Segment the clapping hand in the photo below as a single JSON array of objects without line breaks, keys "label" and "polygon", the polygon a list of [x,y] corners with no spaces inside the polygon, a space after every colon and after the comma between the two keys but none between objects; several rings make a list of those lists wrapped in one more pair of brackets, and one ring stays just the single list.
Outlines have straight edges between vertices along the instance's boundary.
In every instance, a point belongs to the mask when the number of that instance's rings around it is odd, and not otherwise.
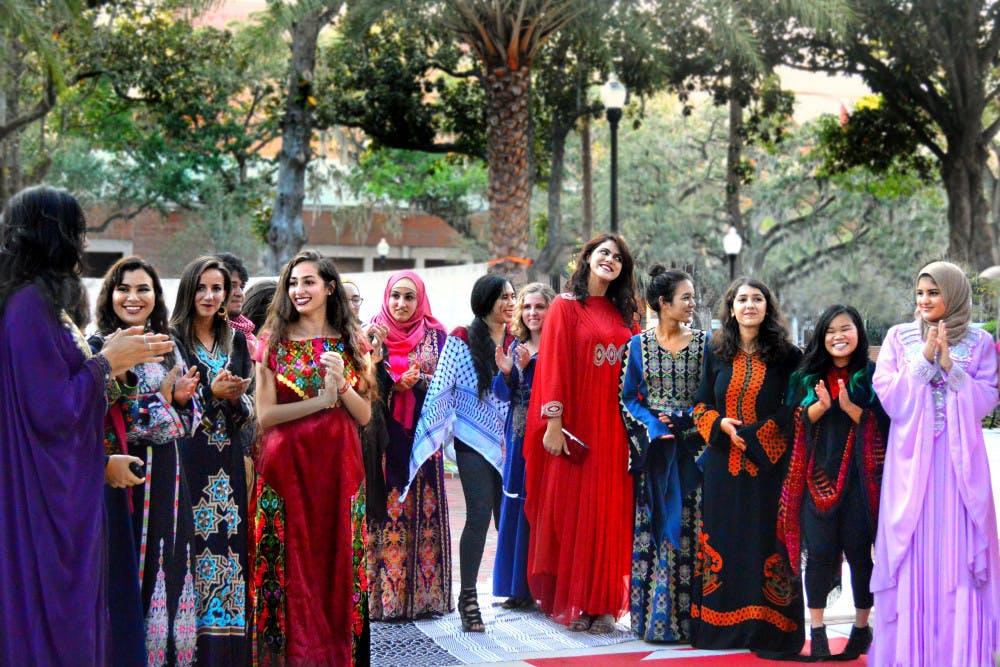
[{"label": "clapping hand", "polygon": [[111,367],[111,374],[116,377],[120,376],[128,370],[139,364],[162,361],[164,355],[173,350],[174,345],[167,334],[144,333],[144,327],[136,326],[123,330],[119,329],[106,337],[101,353],[108,361]]},{"label": "clapping hand", "polygon": [[402,374],[400,376],[394,384],[394,388],[401,391],[404,391],[412,388],[420,378],[420,370],[418,365],[414,363]]},{"label": "clapping hand", "polygon": [[[173,401],[182,406],[186,405],[194,395],[198,385],[200,378],[197,366],[192,366],[187,372],[177,379],[173,386]],[[179,370],[175,367],[174,371]]]},{"label": "clapping hand", "polygon": [[832,399],[824,381],[822,379],[817,382],[814,389],[818,402],[822,405],[824,411],[828,410],[832,405]]},{"label": "clapping hand", "polygon": [[516,344],[505,351],[502,345],[497,345],[495,349],[495,361],[498,368],[505,376],[509,375],[513,368],[514,362],[513,352],[516,346]]},{"label": "clapping hand", "polygon": [[223,369],[215,378],[211,384],[212,395],[218,398],[227,399],[231,401],[235,401],[239,399],[250,385],[250,378],[245,379],[232,373],[227,369]]},{"label": "clapping hand", "polygon": [[515,361],[518,367],[523,370],[528,366],[531,360],[531,353],[527,346],[528,345],[517,345],[515,349]]},{"label": "clapping hand", "polygon": [[952,366],[952,360],[950,356],[950,349],[947,338],[947,327],[944,320],[939,320],[936,327],[930,327],[928,331],[923,354],[929,363],[937,362],[945,373],[950,373]]}]

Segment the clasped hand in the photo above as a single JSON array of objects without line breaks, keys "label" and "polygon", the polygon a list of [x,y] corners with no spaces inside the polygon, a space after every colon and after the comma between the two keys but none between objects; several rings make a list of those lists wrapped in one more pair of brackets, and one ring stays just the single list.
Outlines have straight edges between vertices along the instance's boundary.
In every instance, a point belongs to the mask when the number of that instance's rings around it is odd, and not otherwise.
[{"label": "clasped hand", "polygon": [[328,395],[331,399],[331,404],[335,403],[338,399],[338,393],[343,387],[347,380],[344,373],[345,367],[343,358],[338,352],[324,352],[320,357],[320,363],[325,369],[324,393]]},{"label": "clasped hand", "polygon": [[232,373],[227,369],[223,369],[213,380],[211,384],[211,390],[214,397],[233,401],[237,400],[245,393],[251,381],[249,378],[244,379],[239,376]]},{"label": "clasped hand", "polygon": [[928,332],[924,350],[924,357],[930,363],[935,363],[935,359],[945,373],[950,373],[952,366],[952,360],[950,356],[950,350],[947,338],[947,328],[944,320],[939,320],[937,327],[931,327]]}]

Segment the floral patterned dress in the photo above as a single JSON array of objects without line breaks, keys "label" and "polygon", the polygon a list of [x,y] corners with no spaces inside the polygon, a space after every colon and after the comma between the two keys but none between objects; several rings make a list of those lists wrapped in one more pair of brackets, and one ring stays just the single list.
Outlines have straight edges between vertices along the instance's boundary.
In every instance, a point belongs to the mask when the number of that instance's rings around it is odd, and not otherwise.
[{"label": "floral patterned dress", "polygon": [[[332,408],[268,428],[263,434],[258,471],[254,561],[255,621],[253,634],[254,664],[265,665],[301,664],[315,666],[339,666],[367,664],[369,658],[365,540],[365,478],[358,424],[340,403]],[[337,338],[318,338],[301,341],[280,341],[274,353],[267,356],[268,367],[275,373],[277,403],[291,403],[317,396],[323,389],[325,372],[317,361],[324,352],[335,351],[344,356],[345,374],[354,387],[359,381],[356,365]]]},{"label": "floral patterned dress", "polygon": [[412,417],[409,428],[397,418],[396,404],[405,398],[393,389],[385,364],[379,369],[380,383],[387,398],[385,412],[389,441],[383,460],[387,494],[385,519],[369,521],[369,544],[368,563],[371,586],[370,608],[372,620],[415,618],[422,615],[448,613],[451,608],[451,561],[449,515],[444,482],[443,454],[438,451],[420,467],[405,501],[400,496],[407,483],[408,469],[416,424],[446,336],[442,330],[428,329],[421,341],[410,353],[410,362],[420,367],[420,380],[409,391]]}]

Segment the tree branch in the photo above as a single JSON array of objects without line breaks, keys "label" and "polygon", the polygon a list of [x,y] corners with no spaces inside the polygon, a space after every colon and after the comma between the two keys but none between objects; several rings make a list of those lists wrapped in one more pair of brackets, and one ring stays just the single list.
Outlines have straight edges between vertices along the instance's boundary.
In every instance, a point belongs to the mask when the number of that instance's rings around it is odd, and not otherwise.
[{"label": "tree branch", "polygon": [[152,197],[142,202],[132,211],[125,211],[113,214],[105,219],[101,224],[94,226],[87,226],[85,230],[89,233],[99,233],[105,231],[110,224],[116,221],[121,220],[127,221],[133,219],[142,212],[153,205],[157,199]]}]

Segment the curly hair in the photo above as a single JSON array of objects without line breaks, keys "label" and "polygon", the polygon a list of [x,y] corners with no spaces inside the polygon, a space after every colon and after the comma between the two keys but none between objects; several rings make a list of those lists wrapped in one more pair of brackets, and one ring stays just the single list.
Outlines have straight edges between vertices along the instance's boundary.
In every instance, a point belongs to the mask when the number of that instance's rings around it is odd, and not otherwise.
[{"label": "curly hair", "polygon": [[539,294],[544,300],[547,307],[550,306],[556,295],[553,289],[544,283],[534,282],[526,285],[519,291],[515,305],[513,322],[511,326],[511,332],[519,341],[524,342],[530,340],[530,332],[522,319],[525,301],[527,296],[533,294]]},{"label": "curly hair", "polygon": [[68,191],[42,186],[36,186],[22,190],[10,198],[0,214],[0,316],[9,298],[22,287],[31,284],[37,286],[55,318],[63,310],[82,328],[90,321],[87,293],[80,276],[80,268],[83,262],[86,227],[84,214],[77,200]]},{"label": "curly hair", "polygon": [[289,294],[291,275],[296,266],[308,262],[316,265],[318,275],[332,292],[326,300],[325,311],[326,320],[330,327],[339,333],[347,354],[358,369],[361,382],[357,388],[359,394],[367,395],[372,387],[365,358],[365,352],[361,345],[362,335],[345,293],[340,275],[333,260],[315,251],[307,250],[299,253],[288,262],[281,271],[274,294],[267,311],[267,317],[263,327],[268,337],[267,347],[269,356],[274,354],[281,340],[286,339],[289,327],[301,318]]},{"label": "curly hair", "polygon": [[[120,319],[114,310],[113,302],[114,292],[122,283],[125,273],[138,270],[146,271],[150,278],[154,294],[154,305],[146,324],[148,331],[163,334],[169,333],[169,325],[162,284],[154,267],[146,260],[137,256],[128,256],[120,259],[111,266],[106,273],[95,304],[97,332],[104,337],[120,328],[124,329],[129,326]],[[174,366],[174,352],[165,355],[164,364],[167,368]]]},{"label": "curly hair", "polygon": [[485,320],[510,283],[504,276],[496,274],[488,274],[481,277],[474,283],[470,298],[470,303],[474,317],[468,328],[468,341],[477,377],[477,389],[480,399],[484,399],[491,388],[493,378],[498,371],[495,358],[495,344],[490,335],[489,327]]},{"label": "curly hair", "polygon": [[222,312],[217,312],[213,317],[212,327],[215,343],[221,352],[228,355],[232,348],[232,336],[225,311],[225,307],[232,293],[232,287],[230,275],[221,259],[215,256],[202,256],[190,262],[184,269],[180,278],[174,306],[169,323],[176,337],[187,350],[195,350],[196,335],[194,325],[195,301],[199,282],[206,271],[217,270],[222,274],[224,283],[224,295],[221,308]]},{"label": "curly hair", "polygon": [[684,281],[693,283],[693,279],[687,272],[676,269],[669,269],[661,263],[654,263],[647,269],[647,274],[650,278],[645,291],[645,300],[649,307],[659,314],[660,310],[660,296],[668,303],[672,301],[678,286]]},{"label": "curly hair", "polygon": [[627,327],[631,327],[638,308],[635,296],[636,288],[634,274],[634,260],[623,238],[619,234],[606,233],[594,237],[584,245],[579,254],[575,270],[569,280],[568,289],[584,307],[590,294],[588,286],[590,274],[589,261],[594,250],[606,241],[613,241],[617,246],[622,258],[622,268],[617,278],[609,284],[605,295],[620,313]]},{"label": "curly hair", "polygon": [[733,312],[733,305],[739,288],[746,286],[759,290],[763,294],[766,304],[765,317],[760,326],[756,341],[757,351],[766,363],[777,361],[784,357],[794,345],[790,339],[784,316],[770,289],[761,281],[748,276],[738,278],[731,283],[720,304],[717,317],[721,323],[720,328],[714,332],[710,342],[713,352],[721,359],[727,362],[731,362],[739,349],[741,339],[739,327]]},{"label": "curly hair", "polygon": [[[868,367],[869,342],[862,318],[856,309],[850,306],[837,304],[829,307],[822,313],[816,323],[815,332],[806,347],[798,368],[791,377],[790,383],[792,396],[800,392],[804,395],[801,404],[805,405],[815,400],[814,388],[818,380],[824,376],[833,364],[833,359],[826,347],[825,336],[834,318],[845,313],[852,321],[857,331],[857,345],[848,362],[847,367],[850,388],[856,390],[866,379]],[[871,386],[870,378],[866,380],[867,386]]]}]

